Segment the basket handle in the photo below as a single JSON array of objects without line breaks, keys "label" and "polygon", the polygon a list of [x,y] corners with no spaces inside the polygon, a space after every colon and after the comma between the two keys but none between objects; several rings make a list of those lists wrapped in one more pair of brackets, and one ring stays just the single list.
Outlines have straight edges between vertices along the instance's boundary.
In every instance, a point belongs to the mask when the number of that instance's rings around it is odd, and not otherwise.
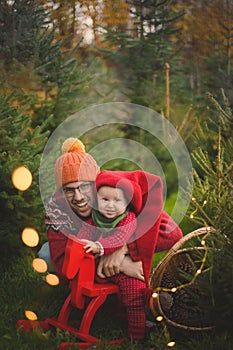
[{"label": "basket handle", "polygon": [[213,227],[205,227],[201,227],[189,233],[184,236],[171,247],[163,259],[157,264],[156,269],[160,269],[162,265],[166,265],[166,264],[175,253],[188,241],[192,238],[201,235],[208,233],[206,232],[210,232],[212,233],[216,231]]},{"label": "basket handle", "polygon": [[201,235],[206,234],[208,232],[215,232],[215,229],[212,227],[201,227],[189,233],[184,236],[178,241],[174,244],[170,250],[172,252],[177,252],[180,248],[183,245],[192,238]]}]

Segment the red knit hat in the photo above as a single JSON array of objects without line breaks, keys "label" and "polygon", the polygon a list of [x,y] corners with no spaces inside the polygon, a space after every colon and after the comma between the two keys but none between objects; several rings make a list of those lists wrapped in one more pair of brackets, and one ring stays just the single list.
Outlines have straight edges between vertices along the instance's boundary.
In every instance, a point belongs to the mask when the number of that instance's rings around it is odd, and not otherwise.
[{"label": "red knit hat", "polygon": [[104,170],[99,173],[96,179],[96,187],[97,191],[101,186],[110,186],[115,188],[119,188],[123,190],[125,196],[133,206],[137,213],[139,213],[141,209],[142,203],[142,194],[141,189],[137,182],[125,178],[123,173],[118,171],[116,171]]},{"label": "red knit hat", "polygon": [[55,166],[54,172],[57,188],[59,188],[65,184],[72,182],[83,181],[95,181],[96,177],[100,170],[96,162],[91,155],[85,152],[85,147],[83,143],[79,140],[75,138],[68,138],[62,145],[62,154],[57,160]]}]

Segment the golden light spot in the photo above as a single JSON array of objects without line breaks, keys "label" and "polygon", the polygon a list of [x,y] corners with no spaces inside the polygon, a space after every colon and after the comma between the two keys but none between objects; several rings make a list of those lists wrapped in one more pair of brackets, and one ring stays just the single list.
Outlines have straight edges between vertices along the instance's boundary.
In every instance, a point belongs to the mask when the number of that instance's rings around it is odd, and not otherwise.
[{"label": "golden light spot", "polygon": [[172,347],[176,345],[176,342],[172,341],[170,341],[167,345],[168,347]]},{"label": "golden light spot", "polygon": [[53,274],[48,274],[45,279],[48,284],[52,286],[55,286],[59,284],[59,279],[57,275]]},{"label": "golden light spot", "polygon": [[25,313],[26,318],[32,321],[34,321],[38,319],[36,314],[32,311],[28,310],[26,310]]},{"label": "golden light spot", "polygon": [[175,293],[177,290],[176,286],[175,288],[174,286],[171,290],[171,292]]},{"label": "golden light spot", "polygon": [[34,258],[36,259],[33,259],[32,265],[35,271],[39,273],[43,273],[47,271],[47,264],[44,259],[38,258]]},{"label": "golden light spot", "polygon": [[152,295],[152,298],[157,298],[158,297],[158,293],[154,292]]},{"label": "golden light spot", "polygon": [[156,319],[159,323],[160,322],[163,320],[163,316],[157,316]]},{"label": "golden light spot", "polygon": [[22,232],[22,240],[24,243],[26,245],[30,247],[36,247],[38,245],[39,241],[39,236],[37,232],[34,228],[26,227],[28,228],[24,228]]},{"label": "golden light spot", "polygon": [[27,167],[23,166],[18,166],[12,173],[12,182],[15,188],[19,189],[17,190],[23,191],[27,190],[31,185],[32,181],[32,175],[30,171]]}]

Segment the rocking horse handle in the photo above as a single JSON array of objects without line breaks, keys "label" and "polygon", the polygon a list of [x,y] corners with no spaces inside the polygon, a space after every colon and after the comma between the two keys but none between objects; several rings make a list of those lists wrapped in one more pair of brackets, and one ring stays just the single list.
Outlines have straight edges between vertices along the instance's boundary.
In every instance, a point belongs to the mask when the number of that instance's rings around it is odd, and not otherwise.
[{"label": "rocking horse handle", "polygon": [[80,264],[84,256],[85,252],[84,247],[84,243],[77,240],[77,238],[72,235],[71,234],[68,238],[65,250],[65,254],[64,261],[62,269],[62,274],[66,276],[67,279],[71,280],[75,277],[79,270],[80,266]]}]

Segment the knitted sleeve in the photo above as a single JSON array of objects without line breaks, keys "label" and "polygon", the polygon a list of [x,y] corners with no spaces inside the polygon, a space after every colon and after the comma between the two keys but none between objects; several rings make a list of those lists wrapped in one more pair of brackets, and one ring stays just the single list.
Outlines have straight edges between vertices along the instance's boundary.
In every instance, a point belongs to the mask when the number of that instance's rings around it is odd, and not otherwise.
[{"label": "knitted sleeve", "polygon": [[56,192],[49,202],[46,208],[45,219],[45,224],[47,231],[48,240],[49,244],[51,259],[56,272],[60,279],[65,283],[66,281],[62,275],[62,268],[64,260],[66,244],[67,244],[67,238],[69,234],[77,235],[81,225],[81,220],[76,218],[76,222],[72,221],[77,217],[74,213],[72,218],[71,216],[72,212],[67,212],[67,204],[59,192]]},{"label": "knitted sleeve", "polygon": [[51,227],[47,229],[48,240],[50,249],[51,259],[53,263],[56,272],[60,279],[62,283],[69,283],[61,273],[64,260],[66,243],[67,243],[67,236],[62,233],[63,232],[53,230]]},{"label": "knitted sleeve", "polygon": [[[155,253],[158,252],[165,251],[171,249],[174,244],[180,239],[184,236],[183,235],[182,232],[180,228],[170,216],[164,211],[162,211],[158,237],[157,243],[155,249]],[[138,251],[137,245],[137,241],[133,241],[127,244],[129,253],[133,261],[140,261],[141,257]]]},{"label": "knitted sleeve", "polygon": [[129,254],[131,258],[134,262],[137,261],[141,261],[142,259],[139,253],[136,240],[133,241],[127,244]]},{"label": "knitted sleeve", "polygon": [[161,216],[160,226],[159,227],[159,231],[157,243],[155,248],[155,252],[158,252],[168,250],[180,239],[181,239],[183,235],[181,230],[180,228],[170,216],[164,211],[162,211]]},{"label": "knitted sleeve", "polygon": [[104,255],[110,254],[115,251],[122,247],[122,246],[128,242],[133,235],[136,229],[136,217],[134,213],[133,212],[129,212],[127,216],[112,230],[111,231],[108,237],[102,238],[97,241],[102,245],[102,246],[104,250]]}]

